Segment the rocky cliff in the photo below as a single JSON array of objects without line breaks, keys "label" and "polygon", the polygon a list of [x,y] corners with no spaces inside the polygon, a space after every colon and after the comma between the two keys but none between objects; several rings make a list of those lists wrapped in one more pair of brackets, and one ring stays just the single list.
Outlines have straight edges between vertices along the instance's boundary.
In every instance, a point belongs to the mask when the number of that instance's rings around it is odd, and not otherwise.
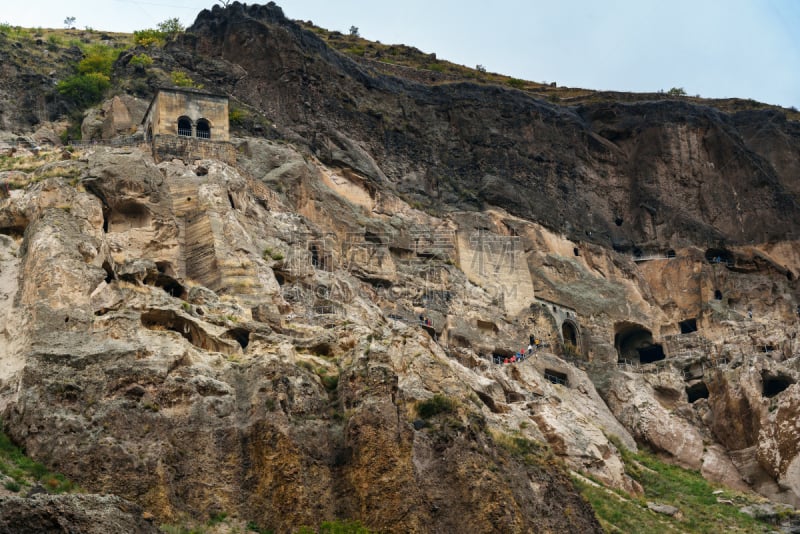
[{"label": "rocky cliff", "polygon": [[[626,474],[618,447],[645,446],[720,483],[794,505],[800,500],[800,463],[794,422],[798,408],[797,166],[800,128],[777,111],[726,112],[680,101],[606,102],[564,108],[512,89],[468,83],[425,84],[387,76],[328,48],[318,36],[285,19],[279,7],[234,5],[202,12],[192,28],[162,49],[149,50],[162,69],[183,68],[208,88],[232,95],[232,105],[245,115],[234,138],[235,164],[192,157],[157,159],[146,142],[115,148],[102,143],[61,150],[14,148],[15,168],[0,175],[12,188],[0,208],[0,406],[6,431],[32,456],[93,492],[111,493],[133,502],[163,523],[230,513],[276,532],[337,518],[357,519],[375,530],[398,532],[553,532],[600,531],[594,512],[573,487],[570,471],[636,496],[642,488]],[[88,114],[84,131],[109,140],[140,120],[144,102],[131,94],[111,99]],[[134,51],[122,53],[114,68],[122,86],[135,74]],[[502,364],[534,339],[541,343],[525,361]]]}]

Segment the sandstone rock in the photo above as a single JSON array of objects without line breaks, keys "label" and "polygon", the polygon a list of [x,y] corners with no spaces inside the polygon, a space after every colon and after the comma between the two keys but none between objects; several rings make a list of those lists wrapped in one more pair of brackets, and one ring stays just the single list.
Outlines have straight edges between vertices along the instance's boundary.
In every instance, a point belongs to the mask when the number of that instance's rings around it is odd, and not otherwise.
[{"label": "sandstone rock", "polygon": [[675,516],[680,514],[680,510],[674,506],[647,501],[647,508],[652,511],[662,514],[670,516]]}]

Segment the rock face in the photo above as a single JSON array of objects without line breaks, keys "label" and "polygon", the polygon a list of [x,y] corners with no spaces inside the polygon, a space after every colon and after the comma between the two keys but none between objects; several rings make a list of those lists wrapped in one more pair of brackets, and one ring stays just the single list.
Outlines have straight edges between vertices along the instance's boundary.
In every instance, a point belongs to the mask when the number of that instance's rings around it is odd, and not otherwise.
[{"label": "rock face", "polygon": [[[28,184],[0,199],[0,403],[5,429],[28,454],[92,491],[115,494],[136,503],[161,522],[226,513],[281,533],[334,518],[358,519],[375,530],[395,532],[527,531],[601,531],[590,508],[573,487],[567,470],[579,470],[612,487],[635,493],[642,489],[625,475],[617,447],[644,445],[717,481],[795,505],[800,495],[800,451],[797,446],[798,260],[795,168],[769,138],[797,147],[797,126],[764,113],[728,116],[710,108],[672,102],[561,108],[503,88],[461,84],[427,86],[381,75],[330,50],[317,37],[284,18],[278,7],[234,5],[203,12],[189,32],[158,53],[163,64],[180,65],[266,119],[267,130],[233,139],[238,161],[154,161],[148,147],[87,147],[55,166],[13,173],[15,182]],[[84,125],[101,138],[123,131],[136,110],[121,97],[104,104]],[[55,501],[40,502],[36,513],[51,518]],[[767,120],[763,136],[752,124]]]},{"label": "rock face", "polygon": [[634,246],[665,250],[680,245],[726,240],[740,243],[761,242],[797,234],[798,206],[793,200],[795,169],[773,146],[788,146],[786,155],[797,153],[800,130],[777,112],[747,112],[732,118],[711,108],[673,101],[590,105],[575,109],[552,105],[515,90],[461,83],[427,86],[385,76],[328,48],[318,37],[285,19],[279,7],[234,5],[202,12],[186,34],[168,49],[176,60],[257,109],[304,141],[325,164],[348,166],[380,187],[392,186],[409,198],[445,209],[475,209],[491,204],[579,240],[630,250]]},{"label": "rock face", "polygon": [[[219,162],[153,164],[142,152],[98,149],[82,160],[82,192],[53,177],[9,198],[5,210],[29,221],[18,252],[20,272],[12,312],[21,317],[28,336],[8,360],[4,420],[11,435],[32,455],[92,490],[112,492],[139,503],[163,522],[225,511],[280,531],[332,517],[355,517],[376,528],[394,531],[454,530],[467,521],[483,530],[524,531],[546,524],[550,530],[599,529],[590,509],[575,493],[561,463],[590,471],[615,486],[630,487],[606,432],[634,448],[634,442],[603,405],[587,377],[576,370],[568,372],[580,397],[573,401],[568,390],[545,381],[538,366],[565,366],[561,361],[498,368],[467,346],[451,358],[431,336],[449,335],[450,308],[465,310],[463,316],[495,317],[505,313],[484,290],[470,284],[464,274],[446,260],[457,248],[434,260],[428,241],[390,253],[397,229],[430,240],[423,228],[434,220],[405,206],[392,227],[384,217],[365,214],[329,187],[319,170],[290,149],[251,140],[269,163],[242,162],[254,172],[295,167],[295,182],[283,175],[294,205],[287,205],[258,182]],[[453,400],[446,411],[415,427],[417,406],[437,393]],[[514,325],[498,321],[498,331],[484,347],[513,346]],[[359,221],[373,224],[379,244],[348,233]],[[415,324],[420,310],[436,318],[430,333]],[[422,291],[438,297],[425,312]],[[382,209],[403,204],[387,195]],[[326,237],[318,225],[335,221]],[[418,274],[430,270],[425,287]],[[389,317],[404,314],[410,324]],[[573,422],[555,424],[564,415]],[[526,443],[541,443],[528,452]]]},{"label": "rock face", "polygon": [[145,534],[160,532],[153,523],[142,518],[142,509],[134,504],[113,496],[77,495],[63,495],[55,496],[39,494],[28,498],[16,497],[0,497],[0,532],[11,534],[36,534],[44,532],[79,532],[89,534],[103,534],[111,532],[133,532]]}]

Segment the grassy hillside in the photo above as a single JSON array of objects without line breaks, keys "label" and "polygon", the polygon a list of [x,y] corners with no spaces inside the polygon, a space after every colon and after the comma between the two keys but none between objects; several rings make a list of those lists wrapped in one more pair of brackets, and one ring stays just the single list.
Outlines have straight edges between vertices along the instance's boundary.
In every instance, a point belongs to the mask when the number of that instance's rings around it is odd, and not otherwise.
[{"label": "grassy hillside", "polygon": [[[788,507],[773,514],[759,513],[757,518],[740,511],[747,506],[759,506],[767,501],[755,494],[744,494],[712,485],[696,472],[665,463],[649,452],[632,453],[619,446],[626,466],[626,472],[644,487],[644,496],[634,496],[607,488],[597,482],[584,477],[575,477],[575,484],[594,509],[597,516],[606,531],[615,533],[662,534],[666,532],[697,533],[749,533],[772,532],[777,530],[777,524],[797,517]],[[678,509],[678,513],[672,516],[648,510],[648,502],[672,506]]]}]

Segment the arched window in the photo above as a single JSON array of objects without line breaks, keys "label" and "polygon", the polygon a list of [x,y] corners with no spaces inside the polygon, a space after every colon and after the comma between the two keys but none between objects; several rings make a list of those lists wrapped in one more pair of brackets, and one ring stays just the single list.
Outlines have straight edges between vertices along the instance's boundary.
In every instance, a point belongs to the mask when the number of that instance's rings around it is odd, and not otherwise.
[{"label": "arched window", "polygon": [[178,119],[178,136],[185,136],[192,137],[192,121],[187,117],[183,116]]},{"label": "arched window", "polygon": [[199,119],[197,123],[196,130],[196,137],[206,139],[210,139],[211,136],[210,131],[210,126],[209,122],[205,119]]}]

